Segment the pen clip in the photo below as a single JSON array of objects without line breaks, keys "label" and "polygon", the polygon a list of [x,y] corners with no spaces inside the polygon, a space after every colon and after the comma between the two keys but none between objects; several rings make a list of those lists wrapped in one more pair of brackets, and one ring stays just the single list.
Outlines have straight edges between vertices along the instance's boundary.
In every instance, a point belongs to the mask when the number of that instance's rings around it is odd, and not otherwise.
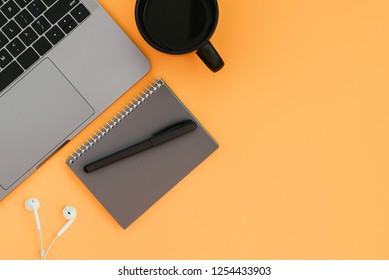
[{"label": "pen clip", "polygon": [[184,127],[191,124],[197,127],[197,125],[193,120],[189,119],[186,120],[177,122],[170,125],[157,132],[152,134],[153,136],[157,136],[161,134],[163,134],[169,131],[170,130],[174,130],[180,127]]}]

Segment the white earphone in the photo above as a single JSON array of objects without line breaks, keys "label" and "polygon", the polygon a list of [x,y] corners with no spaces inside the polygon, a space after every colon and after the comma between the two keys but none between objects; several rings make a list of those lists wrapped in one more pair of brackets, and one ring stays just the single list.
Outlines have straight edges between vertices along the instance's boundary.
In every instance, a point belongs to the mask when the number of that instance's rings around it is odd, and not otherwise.
[{"label": "white earphone", "polygon": [[68,220],[68,222],[61,228],[57,234],[58,236],[62,236],[62,235],[71,225],[74,221],[77,215],[77,213],[76,209],[72,206],[66,206],[63,210],[63,215],[66,220]]},{"label": "white earphone", "polygon": [[41,259],[45,259],[47,256],[51,248],[56,240],[63,235],[66,230],[72,225],[75,220],[77,213],[76,209],[72,206],[66,206],[63,210],[63,215],[64,217],[67,221],[65,225],[59,230],[55,237],[50,244],[46,252],[44,249],[40,222],[38,214],[38,210],[40,206],[40,203],[38,199],[34,198],[29,198],[25,203],[25,208],[29,211],[33,212],[35,218],[36,224],[40,239],[40,251]]},{"label": "white earphone", "polygon": [[45,253],[43,245],[43,240],[41,231],[41,227],[38,212],[38,210],[40,206],[40,201],[35,198],[29,198],[25,203],[25,208],[29,211],[34,213],[34,215],[38,232],[40,239],[40,253],[41,259],[44,257]]},{"label": "white earphone", "polygon": [[40,206],[40,201],[35,198],[29,198],[25,203],[25,208],[29,211],[33,212],[35,218],[38,231],[42,230],[41,229],[40,221],[39,218],[38,214],[38,210]]}]

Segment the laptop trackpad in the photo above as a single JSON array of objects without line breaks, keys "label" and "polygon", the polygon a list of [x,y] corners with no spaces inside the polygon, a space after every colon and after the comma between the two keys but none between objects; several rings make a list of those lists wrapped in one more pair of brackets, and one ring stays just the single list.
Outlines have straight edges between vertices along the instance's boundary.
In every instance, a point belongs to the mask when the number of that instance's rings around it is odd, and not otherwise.
[{"label": "laptop trackpad", "polygon": [[23,79],[0,97],[0,126],[1,130],[0,143],[0,186],[6,190],[29,171],[35,169],[36,165],[57,148],[74,131],[95,112],[80,94],[49,59],[45,59]]}]

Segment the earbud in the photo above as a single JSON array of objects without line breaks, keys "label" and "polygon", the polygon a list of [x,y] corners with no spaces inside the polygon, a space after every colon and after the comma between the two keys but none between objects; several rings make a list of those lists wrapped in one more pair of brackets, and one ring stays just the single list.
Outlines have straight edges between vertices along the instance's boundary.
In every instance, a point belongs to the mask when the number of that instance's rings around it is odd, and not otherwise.
[{"label": "earbud", "polygon": [[25,203],[25,208],[29,211],[33,212],[34,214],[37,227],[38,231],[42,230],[41,229],[40,221],[39,218],[38,214],[38,210],[40,206],[40,203],[38,199],[34,198],[29,198]]},{"label": "earbud", "polygon": [[75,219],[77,215],[77,213],[76,209],[72,206],[66,206],[63,210],[63,215],[66,220],[68,220],[68,222],[61,228],[57,234],[57,236],[62,236],[63,233],[71,226]]},{"label": "earbud", "polygon": [[77,213],[76,209],[72,206],[66,206],[63,210],[63,215],[66,220],[68,220],[68,221],[58,232],[55,237],[50,244],[43,258],[45,260],[50,250],[57,239],[62,236],[62,235],[71,225],[74,221],[77,215]]},{"label": "earbud", "polygon": [[38,214],[38,210],[40,206],[40,203],[38,199],[34,198],[30,198],[26,200],[25,204],[25,208],[29,211],[33,212],[34,214],[35,219],[38,232],[40,239],[40,253],[41,259],[44,257],[45,253],[43,245],[43,240],[41,231],[41,227],[39,218]]}]

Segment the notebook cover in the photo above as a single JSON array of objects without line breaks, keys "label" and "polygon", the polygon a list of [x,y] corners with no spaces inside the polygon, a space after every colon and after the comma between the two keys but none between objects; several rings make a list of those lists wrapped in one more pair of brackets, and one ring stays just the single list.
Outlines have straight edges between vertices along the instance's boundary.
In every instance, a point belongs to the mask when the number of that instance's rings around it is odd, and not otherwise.
[{"label": "notebook cover", "polygon": [[[119,224],[125,229],[198,165],[217,149],[218,145],[215,141],[162,80],[159,80],[135,102],[128,108],[132,108],[131,112],[127,109],[128,115],[123,118],[124,112],[110,122],[111,130],[101,137],[101,133],[94,136],[73,155],[67,160],[67,164]],[[197,129],[169,142],[145,151],[90,173],[86,173],[83,169],[85,165],[110,154],[114,153],[148,138],[154,133],[172,124],[187,119],[193,119],[197,124]],[[154,90],[152,95],[147,94]],[[90,147],[92,142],[96,142]],[[112,125],[116,122],[116,126]]]}]

